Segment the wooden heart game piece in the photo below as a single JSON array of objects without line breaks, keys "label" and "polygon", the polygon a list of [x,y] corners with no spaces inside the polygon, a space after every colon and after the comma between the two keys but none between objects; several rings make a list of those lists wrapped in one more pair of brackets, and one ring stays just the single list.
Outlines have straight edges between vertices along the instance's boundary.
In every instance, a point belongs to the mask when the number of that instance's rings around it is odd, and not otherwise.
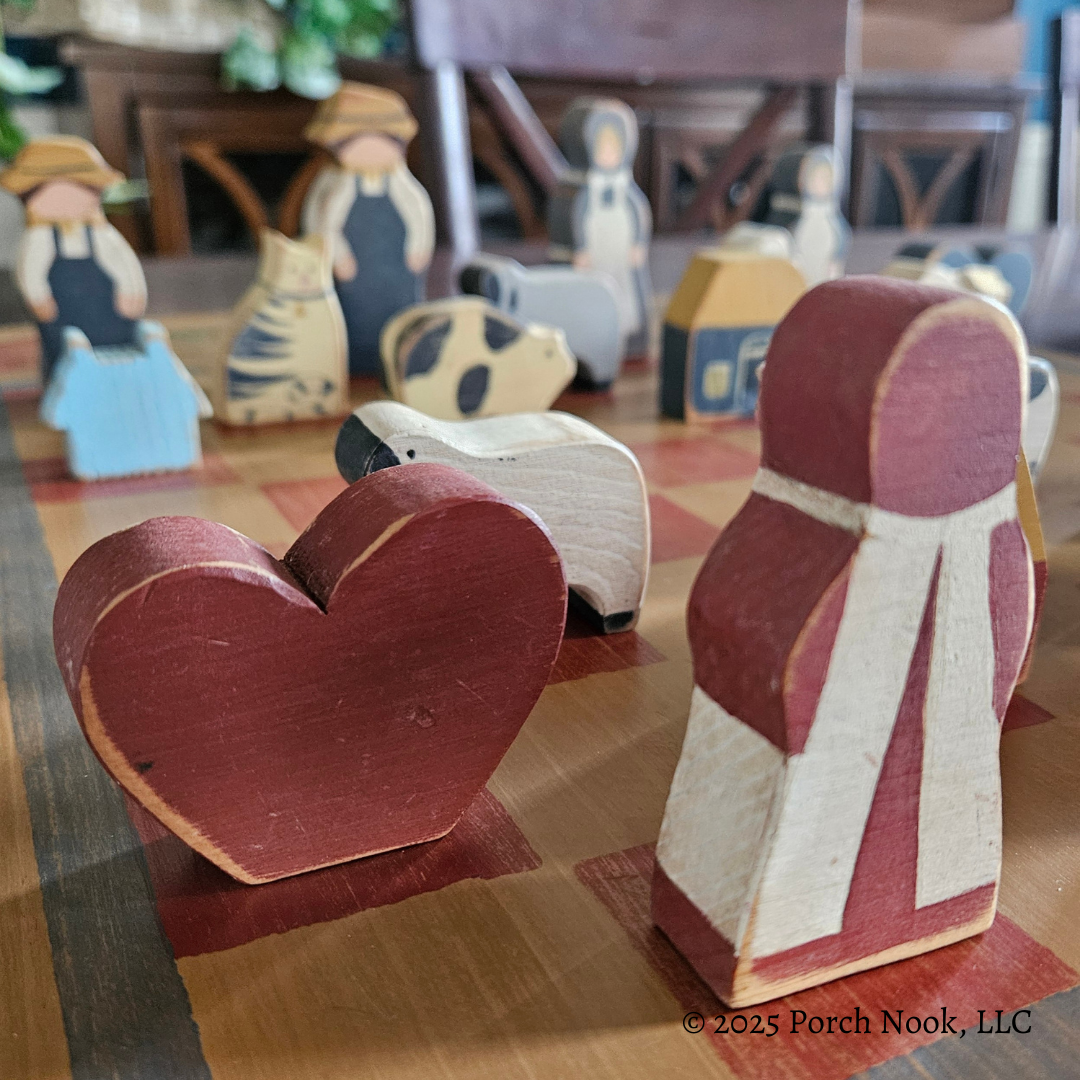
[{"label": "wooden heart game piece", "polygon": [[480,253],[471,257],[460,276],[462,293],[482,296],[514,318],[560,328],[565,332],[568,347],[578,361],[578,380],[590,389],[604,389],[618,376],[625,351],[620,322],[618,292],[613,278],[602,270],[580,270],[570,266],[551,264],[525,267],[510,257]]},{"label": "wooden heart game piece", "polygon": [[638,124],[632,108],[617,99],[581,97],[572,103],[560,125],[559,144],[571,169],[560,181],[547,206],[551,261],[571,264],[578,269],[604,270],[612,277],[618,290],[622,331],[628,355],[643,356],[648,350],[652,295],[648,258],[653,223],[648,200],[633,178],[633,168],[638,146]]},{"label": "wooden heart game piece", "polygon": [[387,387],[396,399],[435,418],[457,420],[547,409],[572,379],[577,366],[561,329],[517,322],[478,296],[459,296],[415,306],[397,315],[384,329],[381,346]]},{"label": "wooden heart game piece", "polygon": [[572,603],[607,633],[632,629],[640,611],[650,563],[650,526],[647,493],[641,466],[629,449],[584,420],[561,412],[519,414],[454,423],[438,421],[397,402],[372,402],[359,407],[340,429],[335,453],[339,471],[348,482],[383,468],[413,462],[436,462],[464,470],[534,512],[543,520],[564,560]]},{"label": "wooden heart game piece", "polygon": [[35,317],[41,335],[43,382],[46,386],[64,349],[64,330],[73,326],[83,333],[93,348],[135,345],[138,320],[145,313],[147,294],[145,279],[139,260],[121,234],[106,220],[102,208],[102,191],[124,179],[122,175],[110,167],[92,144],[76,136],[55,136],[31,141],[21,149],[10,166],[0,174],[0,184],[24,202],[27,226],[19,242],[16,275],[22,295]]},{"label": "wooden heart game piece", "polygon": [[345,325],[331,275],[329,241],[317,234],[296,242],[269,228],[262,233],[259,268],[255,282],[234,309],[223,337],[226,343],[218,389],[218,418],[229,425],[251,425],[340,416],[348,411],[348,379]]},{"label": "wooden heart game piece", "polygon": [[886,278],[856,277],[821,285],[806,295],[777,329],[769,350],[760,406],[762,458],[751,496],[708,554],[691,592],[687,618],[695,681],[688,728],[661,827],[653,887],[653,919],[728,1006],[742,1007],[955,942],[984,931],[994,920],[1001,863],[1000,727],[1032,633],[1033,561],[1019,519],[1016,475],[1026,388],[1026,347],[1011,315],[980,299]]},{"label": "wooden heart game piece", "polygon": [[337,161],[317,176],[306,195],[302,218],[303,233],[324,235],[332,247],[333,273],[347,330],[350,374],[374,374],[380,371],[379,340],[384,325],[400,310],[423,299],[425,279],[435,244],[434,214],[428,193],[406,166],[406,148],[418,129],[415,119],[401,95],[383,87],[347,82],[322,103],[305,132],[307,138],[329,151]]},{"label": "wooden heart game piece", "polygon": [[761,256],[753,252],[720,248],[697,251],[669,303],[661,336],[661,411],[669,417],[690,420],[723,417],[752,416],[758,400],[759,374],[775,326],[806,289],[802,276],[793,263],[783,258]]},{"label": "wooden heart game piece", "polygon": [[78,718],[94,751],[125,790],[194,849],[242,882],[260,883],[446,835],[488,779],[534,706],[555,661],[565,621],[566,589],[561,560],[539,519],[470,476],[443,465],[381,471],[350,487],[324,509],[279,563],[256,543],[224,526],[194,518],[156,518],[105,538],[83,553],[61,584],[53,617],[56,656]]}]

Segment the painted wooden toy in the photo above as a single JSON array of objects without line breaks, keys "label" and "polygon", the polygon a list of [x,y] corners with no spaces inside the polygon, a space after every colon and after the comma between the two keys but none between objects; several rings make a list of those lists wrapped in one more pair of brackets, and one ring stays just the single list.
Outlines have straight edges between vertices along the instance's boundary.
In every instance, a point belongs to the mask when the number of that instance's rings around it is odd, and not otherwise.
[{"label": "painted wooden toy", "polygon": [[737,250],[713,249],[697,251],[672,297],[665,318],[661,342],[661,410],[667,417],[694,419],[752,415],[757,402],[760,369],[774,328],[806,289],[801,274],[790,261]]},{"label": "painted wooden toy", "polygon": [[519,320],[557,327],[564,331],[568,346],[578,361],[578,378],[587,386],[598,389],[606,388],[617,377],[625,350],[620,324],[619,295],[613,278],[605,272],[551,264],[526,267],[509,257],[480,253],[473,256],[459,275],[463,293],[482,296],[499,308]]},{"label": "painted wooden toy", "polygon": [[28,142],[0,177],[0,185],[21,198],[25,206],[27,227],[20,241],[16,269],[18,285],[37,322],[41,337],[43,381],[46,385],[64,348],[64,328],[77,327],[94,347],[132,346],[135,342],[137,322],[146,308],[146,283],[139,260],[119,232],[105,220],[101,204],[102,190],[124,179],[120,173],[108,166],[95,147],[84,139],[71,136],[56,136]]},{"label": "painted wooden toy", "polygon": [[552,261],[572,264],[575,268],[604,270],[615,280],[620,300],[621,324],[628,354],[635,357],[648,351],[652,293],[647,260],[653,222],[648,201],[633,179],[633,165],[638,145],[638,125],[632,109],[620,100],[603,98],[579,98],[570,106],[560,126],[559,143],[572,171],[563,178],[549,202],[548,221]]},{"label": "painted wooden toy", "polygon": [[54,615],[54,649],[70,698],[89,742],[112,776],[157,819],[197,851],[241,882],[259,883],[438,838],[450,831],[503,757],[548,680],[562,638],[567,592],[561,560],[540,520],[475,479],[443,465],[381,471],[350,487],[324,509],[280,562],[253,541],[222,525],[190,517],[154,518],[97,542],[76,561],[59,588]]},{"label": "painted wooden toy", "polygon": [[478,296],[460,296],[415,306],[397,315],[384,329],[381,348],[387,385],[394,398],[434,418],[457,420],[547,409],[572,379],[577,367],[561,329],[518,323]]},{"label": "painted wooden toy", "polygon": [[1028,361],[1029,375],[1028,405],[1023,443],[1033,482],[1037,481],[1054,438],[1058,418],[1060,394],[1059,382],[1054,368],[1046,359],[1031,356]]},{"label": "painted wooden toy", "polygon": [[1034,268],[1030,255],[1023,251],[986,246],[982,247],[940,243],[912,242],[902,246],[882,272],[884,275],[985,296],[1006,305],[1015,314],[1019,314],[1025,304],[1033,280]]},{"label": "painted wooden toy", "polygon": [[800,144],[787,149],[777,161],[769,182],[765,223],[786,228],[793,234],[795,264],[803,274],[808,288],[841,276],[852,233],[839,208],[840,167],[833,146]]},{"label": "painted wooden toy", "polygon": [[387,467],[418,462],[435,462],[461,469],[535,512],[548,528],[563,559],[572,601],[583,614],[607,633],[628,630],[637,622],[649,570],[650,529],[647,493],[641,467],[631,450],[580,418],[559,412],[521,414],[455,423],[435,420],[398,402],[371,402],[358,408],[339,430],[335,457],[342,476],[351,483],[364,475]]},{"label": "painted wooden toy", "polygon": [[65,330],[65,348],[40,404],[41,419],[50,426],[66,433],[68,467],[75,477],[86,480],[189,469],[202,463],[198,419],[213,415],[208,399],[172,350],[166,330],[157,322],[139,321],[135,347],[94,348],[82,330],[70,327]]},{"label": "painted wooden toy", "polygon": [[727,1005],[742,1007],[958,941],[985,930],[994,919],[1001,862],[1000,726],[1028,645],[1033,619],[1033,564],[1018,517],[1016,471],[1024,406],[1025,346],[1008,314],[980,299],[875,276],[824,283],[802,299],[773,335],[761,399],[762,461],[750,498],[710,551],[692,590],[687,617],[695,681],[688,729],[660,831],[652,900],[654,920]]},{"label": "painted wooden toy", "polygon": [[750,221],[744,221],[736,224],[724,234],[718,246],[718,250],[747,252],[767,257],[782,258],[794,262],[795,256],[794,238],[787,229],[779,226]]},{"label": "painted wooden toy", "polygon": [[351,374],[380,373],[379,342],[384,324],[400,310],[423,299],[425,278],[434,248],[434,215],[428,193],[407,168],[404,151],[418,129],[404,99],[390,89],[345,82],[333,96],[323,101],[306,131],[307,138],[331,151],[338,165],[325,170],[314,180],[305,200],[302,225],[305,234],[319,233],[332,240],[333,272],[347,330]]},{"label": "painted wooden toy", "polygon": [[348,411],[348,381],[345,325],[332,280],[329,243],[317,234],[296,242],[271,229],[261,235],[261,253],[257,279],[235,308],[224,336],[227,345],[218,388],[217,416],[227,424],[246,425],[339,416]]}]

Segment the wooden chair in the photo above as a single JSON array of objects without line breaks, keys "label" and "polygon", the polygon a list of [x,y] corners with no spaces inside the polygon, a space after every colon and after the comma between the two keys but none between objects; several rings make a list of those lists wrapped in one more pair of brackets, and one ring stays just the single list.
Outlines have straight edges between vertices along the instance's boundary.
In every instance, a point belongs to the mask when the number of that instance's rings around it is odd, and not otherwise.
[{"label": "wooden chair", "polygon": [[1065,9],[1052,25],[1052,63],[1053,147],[1049,180],[1048,220],[1063,226],[1077,225],[1077,157],[1080,147],[1077,138],[1077,127],[1080,120],[1080,8]]},{"label": "wooden chair", "polygon": [[715,207],[768,144],[771,133],[793,104],[800,85],[811,89],[811,138],[834,143],[845,164],[849,153],[851,93],[847,78],[855,20],[850,17],[855,0],[625,0],[411,0],[409,8],[414,60],[421,70],[421,93],[427,160],[441,243],[452,250],[456,261],[466,259],[479,245],[465,78],[542,189],[552,191],[566,163],[509,71],[522,75],[617,82],[668,83],[751,81],[770,87],[764,102],[730,146],[675,223],[678,230],[699,229],[711,219]]}]

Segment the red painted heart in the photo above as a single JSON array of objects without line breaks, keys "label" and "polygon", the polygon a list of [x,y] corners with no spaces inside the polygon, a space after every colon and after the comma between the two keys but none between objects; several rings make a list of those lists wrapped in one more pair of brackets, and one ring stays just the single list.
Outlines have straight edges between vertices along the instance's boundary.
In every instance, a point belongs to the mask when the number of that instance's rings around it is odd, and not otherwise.
[{"label": "red painted heart", "polygon": [[279,563],[256,543],[224,526],[194,518],[156,518],[106,538],[83,553],[61,584],[54,614],[54,647],[71,699],[89,741],[108,770],[133,797],[194,848],[242,882],[261,882],[440,837],[449,831],[493,772],[544,688],[558,651],[565,619],[566,587],[561,561],[539,519],[466,474],[445,466],[418,464],[379,472],[359,481],[327,506]]}]

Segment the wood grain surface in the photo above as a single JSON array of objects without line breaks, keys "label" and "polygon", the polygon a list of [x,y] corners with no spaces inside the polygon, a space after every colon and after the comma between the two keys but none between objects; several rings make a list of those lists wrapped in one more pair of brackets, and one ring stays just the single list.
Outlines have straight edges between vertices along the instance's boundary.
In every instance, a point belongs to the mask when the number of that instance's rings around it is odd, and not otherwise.
[{"label": "wood grain surface", "polygon": [[[1067,990],[1080,966],[1080,852],[1070,839],[1080,834],[1078,742],[1080,536],[1080,364],[1054,355],[1062,387],[1061,423],[1038,487],[1049,560],[1045,611],[1030,676],[1008,711],[1002,743],[1003,861],[998,920],[988,935],[916,958],[918,980],[891,965],[797,995],[789,1007],[831,1015],[855,1008],[883,1010],[1031,1009],[1032,1035],[948,1036],[919,1032],[900,1043],[830,1034],[779,1037],[688,1034],[681,1021],[697,1001],[678,988],[701,981],[646,919],[651,854],[685,728],[692,683],[684,614],[691,583],[709,546],[747,498],[759,458],[759,433],[751,421],[697,428],[658,419],[656,373],[631,365],[607,394],[564,393],[556,407],[581,415],[633,449],[645,472],[653,523],[653,560],[645,602],[635,632],[598,636],[572,617],[552,681],[487,786],[492,801],[478,820],[498,842],[481,859],[497,876],[427,879],[416,894],[362,910],[367,893],[329,872],[286,880],[280,888],[313,887],[266,912],[237,913],[228,896],[179,893],[168,882],[207,882],[205,863],[194,878],[165,877],[171,855],[147,834],[143,870],[131,876],[115,860],[93,878],[98,930],[74,938],[91,960],[54,968],[48,926],[74,926],[84,896],[49,857],[54,819],[63,823],[68,844],[137,842],[121,807],[103,823],[97,805],[96,764],[84,749],[71,770],[36,756],[41,740],[19,742],[16,769],[67,784],[24,785],[26,815],[0,813],[1,870],[32,917],[15,923],[10,899],[0,903],[0,1016],[28,1018],[10,1030],[0,1023],[0,1076],[23,1080],[81,1077],[205,1076],[189,1053],[193,1028],[162,1023],[160,1015],[188,1015],[169,990],[171,978],[189,999],[202,1052],[215,1080],[429,1080],[539,1080],[590,1075],[621,1080],[832,1078],[876,1068],[887,1079],[1040,1076],[1068,1080],[1075,1075],[1077,992]],[[12,441],[0,468],[0,545],[5,561],[0,578],[5,658],[20,650],[28,657],[4,672],[13,700],[79,739],[57,672],[45,675],[49,653],[48,592],[90,543],[151,516],[186,513],[225,522],[282,557],[309,521],[344,488],[332,458],[338,423],[232,432],[204,423],[205,468],[191,474],[86,485],[58,474],[62,438],[37,422],[33,332],[2,338],[0,378]],[[203,379],[221,317],[185,315],[166,320],[178,354]],[[143,919],[154,915],[147,880],[173,944],[229,945],[160,961],[143,949]],[[140,973],[138,995],[108,996],[116,967]],[[579,869],[595,860],[614,862],[604,897]],[[10,494],[23,488],[20,464],[34,501],[12,519]],[[351,407],[381,396],[375,381],[353,383]],[[640,913],[633,928],[606,897]],[[38,629],[27,637],[24,612],[35,612]],[[226,907],[228,921],[198,914]],[[57,819],[48,799],[69,804]],[[278,886],[239,889],[241,897]]]}]

